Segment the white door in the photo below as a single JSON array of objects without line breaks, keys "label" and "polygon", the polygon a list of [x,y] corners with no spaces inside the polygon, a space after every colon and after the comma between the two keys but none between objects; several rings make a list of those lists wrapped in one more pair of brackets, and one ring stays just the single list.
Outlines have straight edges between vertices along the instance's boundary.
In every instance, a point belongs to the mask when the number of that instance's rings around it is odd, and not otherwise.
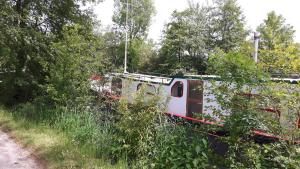
[{"label": "white door", "polygon": [[167,113],[183,116],[186,116],[186,109],[187,91],[187,80],[183,79],[174,79],[169,88],[169,93],[170,99],[168,103],[168,111]]}]

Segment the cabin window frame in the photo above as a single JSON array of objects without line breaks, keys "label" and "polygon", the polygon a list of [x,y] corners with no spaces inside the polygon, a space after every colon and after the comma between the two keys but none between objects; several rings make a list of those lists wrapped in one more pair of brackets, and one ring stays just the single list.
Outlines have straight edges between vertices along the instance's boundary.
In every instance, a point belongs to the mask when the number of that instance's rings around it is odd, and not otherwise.
[{"label": "cabin window frame", "polygon": [[[136,92],[137,90],[138,92],[143,85],[146,85],[147,88],[146,89],[145,94],[149,95],[153,95],[152,96],[158,93],[156,87],[154,85],[143,83],[139,83],[136,88]],[[153,89],[155,90],[152,92],[151,92],[147,90],[149,86],[150,87]]]},{"label": "cabin window frame", "polygon": [[139,91],[143,84],[144,83],[138,83],[136,89],[136,91]]},{"label": "cabin window frame", "polygon": [[[172,86],[170,91],[170,95],[173,97],[180,98],[184,96],[184,83],[181,81],[176,81]],[[182,89],[181,96],[173,96],[173,92],[172,92],[175,85],[178,84],[178,83],[182,85]],[[175,89],[178,90],[178,88],[177,86],[177,89]],[[178,91],[177,91],[177,95],[178,93]]]},{"label": "cabin window frame", "polygon": [[[198,80],[191,79],[193,80],[187,80],[187,90],[186,107],[186,116],[188,117],[192,117],[196,114],[204,114],[204,82],[205,81],[196,79]],[[197,111],[189,111],[192,109],[192,105],[198,104],[200,103],[201,105],[200,110],[198,106],[197,109]],[[196,97],[191,97],[191,93],[193,90],[191,89],[193,89],[198,92],[200,92],[198,96]],[[196,85],[196,89],[195,87]]]},{"label": "cabin window frame", "polygon": [[123,84],[122,78],[117,77],[113,77],[111,81],[111,89],[113,94],[117,96],[121,96],[122,92]]}]

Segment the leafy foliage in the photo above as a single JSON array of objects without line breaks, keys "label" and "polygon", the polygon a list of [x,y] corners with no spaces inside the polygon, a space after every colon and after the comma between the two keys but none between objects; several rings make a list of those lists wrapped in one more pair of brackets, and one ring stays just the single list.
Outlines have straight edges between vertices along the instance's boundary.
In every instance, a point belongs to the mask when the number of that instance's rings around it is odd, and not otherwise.
[{"label": "leafy foliage", "polygon": [[[124,61],[125,41],[125,30],[128,34],[128,65],[129,71],[137,71],[142,63],[147,59],[147,55],[143,52],[148,52],[147,50],[152,47],[151,43],[146,41],[148,29],[150,25],[151,18],[155,11],[154,5],[152,0],[139,0],[141,1],[128,0],[128,13],[127,26],[126,23],[127,3],[119,0],[115,0],[115,9],[113,17],[114,25],[114,31],[115,36],[113,41],[117,43],[109,47],[116,49],[117,53],[114,52],[116,60],[118,64],[117,66],[122,66]],[[150,53],[153,51],[151,48]]]},{"label": "leafy foliage", "polygon": [[56,43],[52,43],[51,47],[55,56],[56,56],[53,64],[49,65],[49,76],[47,76],[47,82],[43,88],[45,91],[49,101],[56,104],[64,106],[73,106],[90,102],[90,100],[86,97],[90,89],[90,84],[89,79],[92,73],[97,71],[95,63],[97,60],[94,56],[98,44],[96,38],[93,34],[88,33],[81,34],[81,32],[85,31],[84,28],[79,25],[64,27],[63,37],[61,41]]},{"label": "leafy foliage", "polygon": [[0,87],[1,93],[1,102],[12,105],[16,102],[22,102],[32,100],[38,95],[40,94],[40,85],[46,84],[46,77],[49,76],[50,68],[55,62],[56,57],[49,47],[53,41],[55,43],[61,40],[64,26],[76,24],[85,25],[85,32],[92,32],[92,24],[93,24],[90,11],[85,11],[81,10],[79,4],[86,1],[75,1],[71,0],[65,1],[40,1],[18,0],[14,1],[10,0],[0,1],[1,10],[0,15],[0,22],[1,36],[0,40],[1,68],[2,72],[9,74],[9,76],[4,76],[3,82]]},{"label": "leafy foliage", "polygon": [[[245,28],[244,16],[236,0],[215,0],[212,6],[202,6],[191,1],[188,8],[181,12],[173,11],[171,22],[166,25],[161,48],[157,50],[155,45],[151,40],[147,40],[147,34],[154,8],[152,0],[129,1],[129,11],[128,28],[125,23],[126,4],[119,0],[115,0],[114,27],[108,32],[98,35],[93,32],[95,25],[91,11],[80,9],[86,4],[95,0],[68,0],[64,1],[50,0],[5,0],[0,2],[0,81],[1,102],[12,106],[19,102],[28,102],[18,106],[12,114],[15,118],[39,125],[48,125],[71,138],[71,144],[80,147],[85,147],[83,151],[89,151],[97,158],[104,157],[114,163],[117,158],[127,158],[130,168],[299,168],[299,147],[291,144],[299,135],[295,119],[299,118],[300,88],[298,84],[293,86],[282,83],[273,83],[266,72],[277,73],[300,73],[299,44],[293,44],[294,29],[285,23],[285,19],[274,12],[269,13],[267,19],[258,28],[262,35],[262,41],[260,53],[260,63],[256,64],[250,59],[251,47],[245,39],[248,32]],[[161,115],[164,107],[159,97],[145,97],[146,93],[140,90],[132,104],[123,100],[119,103],[108,99],[103,95],[98,95],[98,100],[94,99],[89,90],[90,86],[89,81],[90,76],[95,73],[103,74],[107,71],[121,71],[123,63],[123,54],[125,49],[124,30],[129,31],[128,66],[131,72],[144,70],[166,74],[181,75],[185,72],[208,73],[217,74],[223,79],[222,83],[214,86],[217,100],[223,109],[216,109],[216,113],[224,123],[224,130],[230,134],[220,140],[231,148],[223,157],[210,149],[212,143],[206,138],[207,128],[198,128],[191,125],[179,126],[176,121],[169,121]],[[253,141],[253,130],[259,130],[285,136],[292,141],[267,144],[258,144]],[[276,114],[269,115],[264,112],[265,107],[280,111],[280,117]],[[256,90],[261,95],[255,96],[248,95]],[[224,116],[223,112],[232,112],[232,116]]]},{"label": "leafy foliage", "polygon": [[[297,158],[297,148],[291,144],[284,143],[273,143],[265,145],[259,145],[252,140],[255,130],[271,133],[289,138],[292,142],[299,131],[295,123],[299,117],[297,113],[299,108],[299,103],[296,103],[299,98],[297,94],[299,89],[297,85],[281,83],[274,83],[268,80],[268,76],[259,65],[257,65],[247,57],[239,53],[228,53],[220,57],[212,58],[211,65],[219,76],[223,79],[220,84],[215,85],[214,90],[218,102],[222,107],[219,114],[220,118],[224,120],[224,124],[225,130],[231,134],[223,140],[230,146],[224,165],[230,168],[269,168],[267,167],[284,168],[288,166],[291,168],[297,168],[298,163]],[[269,112],[263,110],[267,107],[276,110],[280,110],[280,115],[273,115]],[[231,111],[231,116],[226,116],[220,112]],[[283,163],[278,159],[288,159],[292,160],[287,163]],[[275,155],[271,157],[266,153],[271,150]],[[282,152],[279,147],[290,147]],[[269,160],[274,158],[278,160]],[[289,156],[293,153],[292,158]],[[294,90],[291,92],[286,92]]]},{"label": "leafy foliage", "polygon": [[210,36],[208,44],[209,44],[211,48],[219,48],[226,52],[239,48],[244,42],[249,32],[245,29],[245,18],[242,12],[241,7],[239,7],[236,0],[215,0],[215,10],[212,10],[210,16],[211,20],[209,26],[209,34]]},{"label": "leafy foliage", "polygon": [[260,64],[264,67],[265,71],[269,72],[274,75],[277,76],[281,76],[286,77],[292,74],[298,74],[300,71],[300,49],[298,45],[294,44],[291,44],[285,47],[277,45],[274,45],[273,49],[268,50],[264,50],[264,49],[260,50],[260,55],[259,60],[260,58]]},{"label": "leafy foliage", "polygon": [[267,17],[264,21],[257,29],[261,34],[261,41],[260,48],[263,49],[272,50],[276,48],[276,46],[281,46],[286,47],[292,43],[293,43],[293,40],[295,31],[291,25],[285,23],[285,19],[282,15],[278,15],[273,11],[269,13],[268,13]]},{"label": "leafy foliage", "polygon": [[152,168],[205,168],[214,166],[209,163],[210,159],[209,158],[210,149],[208,141],[205,135],[203,135],[192,130],[194,128],[190,126],[189,127],[185,126],[176,126],[176,124],[169,123],[165,123],[165,124],[157,128],[157,136],[155,140],[155,145],[152,150],[153,154],[151,164]]},{"label": "leafy foliage", "polygon": [[209,61],[210,61],[210,72],[214,72],[214,74],[221,76],[222,79],[234,82],[245,84],[250,83],[255,83],[259,81],[257,80],[263,80],[267,75],[262,69],[261,65],[256,65],[253,60],[249,57],[244,55],[243,53],[237,52],[233,52],[225,53],[221,51],[219,51],[219,52],[212,56]]},{"label": "leafy foliage", "polygon": [[193,71],[191,69],[195,69],[199,72],[204,72],[205,70],[208,51],[207,40],[207,28],[208,24],[207,15],[208,9],[197,4],[190,3],[189,8],[184,11],[180,12],[175,11],[172,15],[172,21],[166,25],[165,35],[160,53],[159,64],[158,71],[165,73],[170,73],[176,69],[185,68],[192,68],[188,70]]},{"label": "leafy foliage", "polygon": [[299,56],[300,58],[299,49],[299,45],[294,43],[294,37],[295,31],[291,25],[285,23],[285,19],[282,15],[278,15],[273,11],[268,14],[267,19],[263,20],[265,21],[256,29],[261,33],[260,42],[261,40],[259,55],[260,53],[259,59],[261,63],[265,68],[265,70],[275,75],[286,76],[289,74],[299,74]]},{"label": "leafy foliage", "polygon": [[118,110],[120,114],[120,118],[116,125],[117,131],[117,135],[116,140],[121,147],[117,147],[116,152],[123,154],[128,158],[129,162],[133,162],[130,160],[134,160],[147,155],[147,151],[149,147],[143,145],[148,142],[149,142],[153,139],[154,135],[153,130],[154,132],[155,122],[161,113],[161,109],[158,108],[159,98],[157,96],[150,99],[145,100],[145,92],[142,88],[135,97],[135,100],[133,104],[129,104],[124,99],[120,104]]},{"label": "leafy foliage", "polygon": [[158,58],[154,62],[153,71],[156,72],[169,74],[177,69],[184,69],[188,72],[203,74],[206,73],[207,65],[207,61],[210,55],[215,52],[216,49],[220,49],[226,52],[241,48],[245,41],[248,32],[245,28],[245,24],[244,17],[240,8],[234,0],[221,0],[216,2],[211,6],[202,6],[198,3],[190,2],[189,7],[185,10],[181,12],[173,11],[171,22],[167,24],[164,32],[164,36]]},{"label": "leafy foliage", "polygon": [[113,21],[116,23],[119,28],[125,31],[127,29],[129,32],[129,38],[130,40],[138,38],[145,39],[147,36],[147,32],[150,25],[151,17],[154,14],[155,10],[152,0],[142,0],[140,1],[128,0],[128,18],[127,23],[128,27],[126,29],[126,14],[127,6],[126,2],[122,2],[119,0],[115,0],[115,12],[113,17]]}]

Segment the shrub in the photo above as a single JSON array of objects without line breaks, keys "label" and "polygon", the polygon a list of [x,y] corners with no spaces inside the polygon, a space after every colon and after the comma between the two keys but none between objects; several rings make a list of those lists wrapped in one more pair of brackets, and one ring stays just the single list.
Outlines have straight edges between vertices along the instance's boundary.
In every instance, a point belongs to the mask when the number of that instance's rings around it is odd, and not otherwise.
[{"label": "shrub", "polygon": [[153,98],[145,100],[144,94],[145,96],[144,87],[135,95],[134,103],[129,103],[125,100],[121,100],[120,105],[119,103],[118,111],[120,114],[119,122],[118,120],[115,125],[116,129],[115,137],[116,147],[113,148],[113,153],[118,156],[122,156],[125,155],[130,163],[134,160],[138,159],[138,158],[147,154],[147,150],[148,148],[143,145],[146,142],[153,139],[154,135],[154,129],[157,119],[161,116],[162,111],[159,107],[159,102],[160,98],[158,96],[154,96]]},{"label": "shrub", "polygon": [[193,131],[191,126],[178,126],[168,122],[163,125],[157,128],[157,134],[155,139],[153,148],[152,152],[152,156],[151,167],[156,168],[205,168],[209,167],[209,158],[210,150],[207,138],[206,136],[200,133]]},{"label": "shrub", "polygon": [[[251,60],[246,56],[237,52],[231,52],[222,56],[214,57],[210,60],[212,69],[221,77],[222,81],[219,85],[215,85],[213,90],[216,95],[217,100],[224,110],[229,110],[232,114],[229,116],[220,115],[224,122],[224,127],[231,134],[224,140],[230,147],[225,159],[221,165],[227,168],[295,168],[299,167],[299,152],[297,156],[296,148],[292,144],[284,143],[277,143],[260,145],[256,143],[251,139],[253,135],[253,130],[258,129],[275,134],[280,134],[284,131],[280,123],[279,118],[272,118],[262,115],[267,113],[260,109],[262,108],[269,107],[281,110],[281,115],[286,114],[295,114],[299,109],[297,86],[288,87],[280,83],[271,83],[268,75],[264,73],[262,68]],[[253,97],[245,97],[244,93],[253,93],[253,91],[258,91],[260,95]],[[283,134],[293,134],[288,137],[298,135],[293,132],[286,132]],[[295,126],[291,129],[295,131]]]}]

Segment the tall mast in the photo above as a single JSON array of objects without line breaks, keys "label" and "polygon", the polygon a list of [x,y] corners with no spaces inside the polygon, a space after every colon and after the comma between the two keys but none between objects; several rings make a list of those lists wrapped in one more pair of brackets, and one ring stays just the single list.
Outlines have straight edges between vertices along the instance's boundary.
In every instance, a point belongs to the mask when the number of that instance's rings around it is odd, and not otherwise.
[{"label": "tall mast", "polygon": [[127,47],[128,43],[128,5],[129,7],[128,2],[128,0],[126,2],[126,19],[125,23],[126,21],[125,28],[125,50],[124,65],[124,73],[128,73],[127,68],[127,49],[128,45]]},{"label": "tall mast", "polygon": [[255,50],[254,53],[253,58],[256,63],[258,62],[258,50],[259,36],[260,36],[259,32],[254,32],[254,46]]}]

